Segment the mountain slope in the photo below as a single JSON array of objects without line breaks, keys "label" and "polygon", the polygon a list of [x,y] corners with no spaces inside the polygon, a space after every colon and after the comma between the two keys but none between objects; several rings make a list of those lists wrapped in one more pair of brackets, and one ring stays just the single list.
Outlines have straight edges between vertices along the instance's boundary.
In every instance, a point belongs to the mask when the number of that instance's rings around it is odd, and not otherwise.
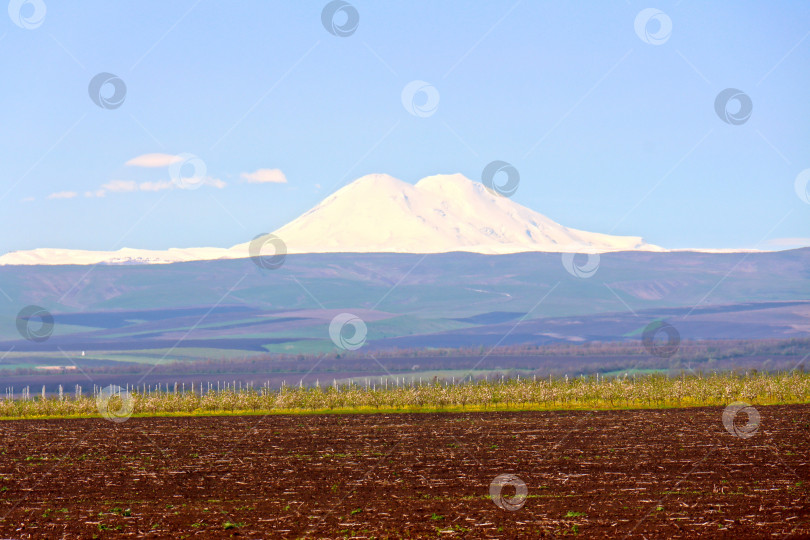
[{"label": "mountain slope", "polygon": [[[660,247],[645,243],[641,237],[608,235],[567,228],[509,199],[492,193],[479,183],[475,183],[459,174],[429,176],[413,185],[383,174],[366,175],[342,188],[304,214],[274,232],[286,244],[288,253],[381,252],[404,253],[443,253],[461,251],[485,254],[500,254],[526,252],[568,252],[665,251]],[[0,257],[0,265],[79,264],[150,264],[249,257],[248,242],[229,248],[195,248],[160,251],[125,248],[117,251],[88,251],[46,248],[8,253]]]},{"label": "mountain slope", "polygon": [[[138,354],[159,362],[174,345],[170,358],[220,358],[227,351],[268,351],[291,353],[335,350],[329,334],[330,321],[339,313],[350,312],[366,322],[370,347],[484,346],[565,341],[637,339],[641,330],[655,319],[667,320],[685,340],[698,337],[715,339],[807,337],[810,330],[810,250],[740,254],[624,252],[602,254],[597,272],[587,280],[570,275],[557,253],[523,253],[495,256],[470,253],[429,254],[345,253],[290,255],[280,270],[262,272],[249,260],[203,261],[163,265],[97,266],[92,273],[82,266],[0,266],[0,286],[8,297],[0,306],[0,351],[8,352],[5,363],[35,351],[48,352],[59,365],[65,364],[64,351],[96,351],[95,357],[111,361],[115,354]],[[16,321],[21,309],[29,305],[39,305],[54,315],[56,332],[44,342],[21,338]]]}]

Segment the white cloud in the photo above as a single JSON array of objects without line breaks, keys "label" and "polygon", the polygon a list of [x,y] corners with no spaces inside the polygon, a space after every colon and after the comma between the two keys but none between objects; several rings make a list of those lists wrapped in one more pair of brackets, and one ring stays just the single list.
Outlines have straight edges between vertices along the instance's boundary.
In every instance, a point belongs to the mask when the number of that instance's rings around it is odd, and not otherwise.
[{"label": "white cloud", "polygon": [[22,199],[22,202],[32,202],[36,199],[33,197],[26,197]]},{"label": "white cloud", "polygon": [[[97,190],[84,192],[85,197],[103,197],[109,192],[117,193],[138,192],[154,192],[175,189],[192,189],[204,185],[222,189],[228,184],[220,179],[207,176],[199,179],[190,178],[186,181],[170,180],[162,180],[138,182],[133,180],[112,180],[100,186]],[[158,168],[167,167],[184,161],[188,155],[175,155],[160,153],[151,153],[138,156],[127,161],[124,165],[148,168]],[[265,174],[252,181],[263,182],[287,182],[282,172],[277,170],[260,170],[250,175]],[[276,176],[267,176],[266,173],[271,173]],[[69,198],[65,194],[62,198]]]},{"label": "white cloud", "polygon": [[137,190],[137,184],[135,181],[127,180],[111,180],[101,186],[100,191],[119,192],[131,192]]},{"label": "white cloud", "polygon": [[168,189],[172,189],[177,187],[173,182],[169,181],[148,181],[146,182],[142,182],[138,184],[138,188],[142,191],[159,191]]},{"label": "white cloud", "polygon": [[[218,178],[208,177],[204,177],[202,178],[187,178],[179,179],[169,182],[149,183],[149,182],[141,184],[141,189],[159,190],[160,189],[176,189],[191,190],[203,186],[209,186],[221,189],[228,185],[227,183]],[[151,184],[160,184],[160,186],[151,186]],[[148,189],[145,184],[150,184]]]},{"label": "white cloud", "polygon": [[241,177],[251,183],[287,183],[286,175],[279,169],[259,169],[251,173],[242,173]]},{"label": "white cloud", "polygon": [[[85,192],[85,197],[104,197],[108,192],[117,193],[146,192],[155,192],[174,189],[191,189],[198,186],[192,186],[191,181],[187,187],[181,183],[168,180],[150,181],[138,182],[131,180],[112,180],[100,186],[98,190]],[[206,177],[201,180],[193,182],[213,187],[220,189],[228,185],[220,179],[210,177]],[[66,195],[60,198],[70,198]],[[55,196],[50,198],[59,198]]]},{"label": "white cloud", "polygon": [[209,177],[204,180],[204,184],[207,185],[220,189],[221,189],[227,186],[227,183],[219,179]]},{"label": "white cloud", "polygon": [[77,196],[77,192],[67,191],[58,192],[52,193],[46,198],[50,199],[68,199],[73,198]]},{"label": "white cloud", "polygon": [[159,153],[150,153],[148,154],[144,154],[131,159],[124,164],[127,166],[132,166],[152,168],[168,167],[171,164],[179,162],[183,160],[181,156]]}]

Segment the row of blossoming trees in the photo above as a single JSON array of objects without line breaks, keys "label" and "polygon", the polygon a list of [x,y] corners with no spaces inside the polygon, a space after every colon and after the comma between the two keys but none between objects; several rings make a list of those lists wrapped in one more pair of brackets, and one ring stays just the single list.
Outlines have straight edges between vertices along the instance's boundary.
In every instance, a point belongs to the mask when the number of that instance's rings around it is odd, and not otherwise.
[{"label": "row of blossoming trees", "polygon": [[185,387],[96,387],[86,390],[80,387],[51,396],[24,389],[15,393],[7,391],[0,399],[0,418],[17,418],[87,416],[106,416],[111,410],[116,416],[173,414],[262,413],[337,411],[502,410],[638,408],[662,407],[724,406],[737,400],[753,404],[810,403],[810,373],[794,372],[737,374],[729,373],[672,376],[658,375],[607,377],[522,378],[456,382],[444,381],[366,380],[343,383],[318,384],[312,387],[286,386],[279,388],[208,384]]}]

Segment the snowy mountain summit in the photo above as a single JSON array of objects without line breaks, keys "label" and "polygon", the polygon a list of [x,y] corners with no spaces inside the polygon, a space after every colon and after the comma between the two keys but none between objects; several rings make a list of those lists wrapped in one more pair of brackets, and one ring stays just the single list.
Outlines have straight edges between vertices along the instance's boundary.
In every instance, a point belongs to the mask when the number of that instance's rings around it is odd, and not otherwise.
[{"label": "snowy mountain summit", "polygon": [[337,252],[379,252],[440,253],[458,251],[497,254],[531,251],[558,252],[599,252],[629,250],[661,250],[646,243],[639,237],[613,236],[570,229],[505,197],[493,193],[480,183],[474,182],[459,174],[428,176],[413,185],[383,174],[375,174],[362,177],[334,193],[315,207],[275,232],[287,245],[290,253]]},{"label": "snowy mountain summit", "polygon": [[[335,192],[313,208],[272,233],[283,241],[289,254],[350,252],[441,253],[459,251],[492,254],[527,252],[576,252],[593,253],[630,250],[665,251],[659,247],[646,243],[641,237],[608,235],[567,228],[536,212],[497,194],[459,174],[428,176],[413,185],[384,174],[372,174],[360,178]],[[249,257],[249,242],[228,248],[206,248],[172,249],[164,251],[125,248],[117,251],[88,251],[43,248],[9,253],[0,257],[0,265],[63,264],[154,264],[186,261],[241,258]]]}]

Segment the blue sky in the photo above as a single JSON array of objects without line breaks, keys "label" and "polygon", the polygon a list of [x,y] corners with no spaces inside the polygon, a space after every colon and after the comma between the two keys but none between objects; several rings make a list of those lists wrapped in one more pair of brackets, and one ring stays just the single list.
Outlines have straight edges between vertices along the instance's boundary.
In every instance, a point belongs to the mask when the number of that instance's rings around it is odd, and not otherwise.
[{"label": "blue sky", "polygon": [[[431,174],[460,172],[477,181],[487,163],[503,159],[518,168],[522,181],[513,199],[567,226],[593,231],[638,235],[665,247],[775,248],[809,242],[810,205],[797,196],[794,179],[810,165],[810,77],[810,4],[803,2],[555,2],[491,2],[466,5],[431,2],[351,2],[360,19],[356,31],[345,37],[331,35],[321,22],[325,2],[105,2],[59,3],[45,0],[44,18],[33,3],[23,4],[20,17],[0,16],[0,108],[0,168],[1,251],[47,247],[94,249],[230,246],[284,225],[339,187],[364,174],[382,172],[412,182]],[[750,118],[737,126],[722,121],[715,110],[715,97],[726,88],[739,88],[754,104]],[[112,73],[127,85],[122,105],[102,108],[89,97],[88,84],[99,73]],[[206,168],[198,189],[179,189],[168,166],[178,154],[195,154]],[[402,90],[415,79],[431,84],[439,106],[419,117],[403,107]],[[641,11],[652,6],[664,14],[649,21],[639,36],[633,24]],[[669,19],[672,29],[662,34],[659,21]]]}]

